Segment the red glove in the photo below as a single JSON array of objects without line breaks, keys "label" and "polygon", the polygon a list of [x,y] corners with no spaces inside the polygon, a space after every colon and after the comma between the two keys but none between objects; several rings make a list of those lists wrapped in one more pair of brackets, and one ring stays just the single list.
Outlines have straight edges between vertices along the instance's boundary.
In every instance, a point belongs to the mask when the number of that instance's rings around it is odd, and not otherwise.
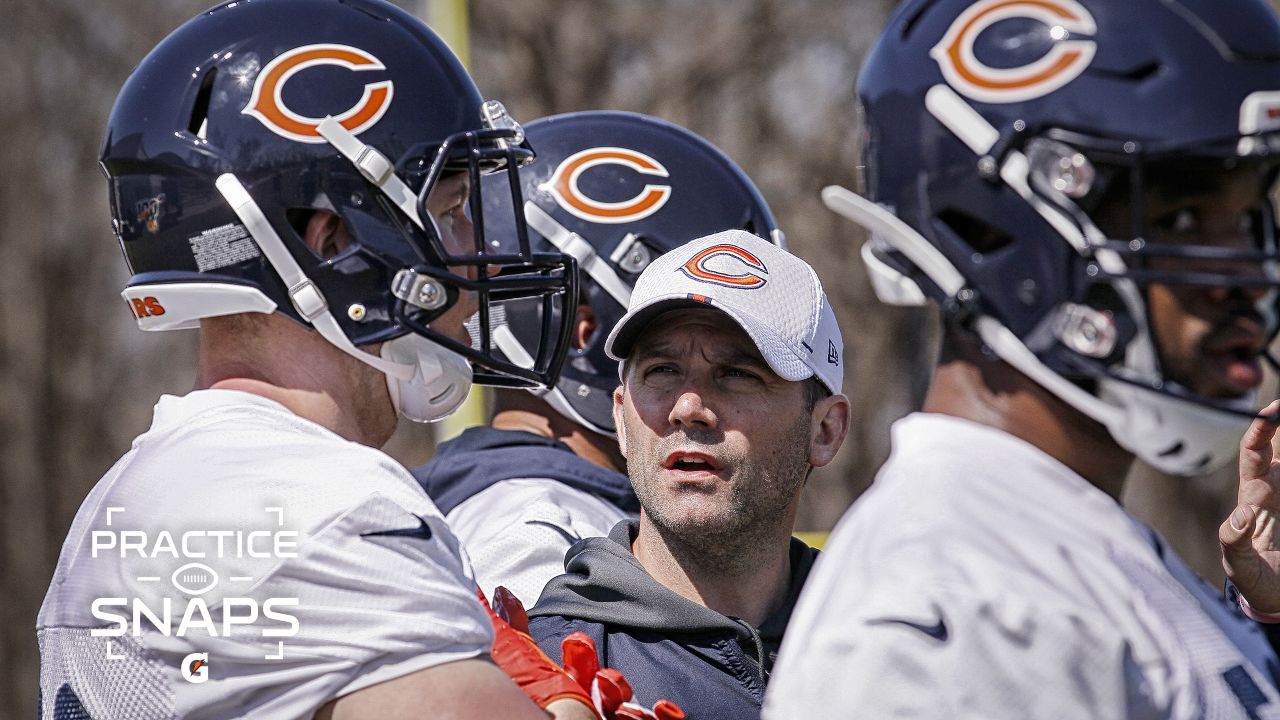
[{"label": "red glove", "polygon": [[583,632],[574,632],[562,641],[562,657],[565,671],[585,688],[589,688],[596,711],[606,720],[683,720],[685,714],[678,706],[668,700],[659,700],[651,710],[635,703],[632,689],[621,672],[610,668],[600,669],[596,648],[592,639]]},{"label": "red glove", "polygon": [[685,714],[676,704],[660,699],[651,710],[634,702],[632,689],[622,674],[614,669],[600,669],[596,647],[591,638],[582,632],[573,633],[562,641],[563,668],[544,654],[528,633],[528,616],[520,600],[503,586],[494,589],[495,598],[491,609],[482,591],[477,588],[477,593],[490,615],[495,631],[495,642],[491,652],[495,661],[537,705],[545,709],[552,702],[559,699],[575,699],[594,709],[605,720],[683,720]]},{"label": "red glove", "polygon": [[596,707],[584,687],[543,653],[528,633],[528,618],[519,600],[502,586],[495,589],[496,613],[478,587],[477,594],[489,615],[495,632],[491,655],[496,664],[506,673],[535,704],[544,709],[554,701],[562,699],[575,699],[590,708]]}]

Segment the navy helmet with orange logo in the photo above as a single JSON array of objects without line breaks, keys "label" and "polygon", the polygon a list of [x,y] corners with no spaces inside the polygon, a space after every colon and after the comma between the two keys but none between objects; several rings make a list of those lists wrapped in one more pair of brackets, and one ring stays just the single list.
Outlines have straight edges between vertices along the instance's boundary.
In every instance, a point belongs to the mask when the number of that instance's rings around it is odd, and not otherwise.
[{"label": "navy helmet with orange logo", "polygon": [[[329,342],[387,374],[393,400],[402,413],[418,421],[443,417],[464,398],[471,381],[533,387],[551,385],[564,356],[568,314],[552,312],[530,333],[531,361],[517,366],[494,351],[487,332],[465,344],[431,324],[463,298],[479,297],[479,315],[486,319],[497,298],[532,297],[554,309],[576,297],[574,262],[564,254],[531,250],[520,223],[505,223],[514,240],[497,251],[485,238],[482,187],[519,199],[518,167],[534,157],[519,127],[497,102],[484,102],[471,79],[443,42],[418,20],[383,0],[251,0],[223,3],[180,26],[143,59],[121,90],[110,118],[100,159],[109,181],[113,226],[133,274],[124,293],[143,330],[195,327],[202,318],[246,312],[279,312],[320,332]],[[469,216],[475,227],[474,248],[447,247],[425,201],[442,177],[470,174]],[[333,257],[317,257],[302,240],[308,217],[322,210],[339,216],[354,242]],[[357,347],[381,342],[380,357]]]},{"label": "navy helmet with orange logo", "polygon": [[[950,326],[975,334],[990,351],[1107,429],[1120,445],[1164,471],[1183,474],[1206,470],[1234,457],[1240,433],[1257,408],[1256,393],[1242,389],[1209,392],[1175,365],[1173,337],[1161,336],[1150,308],[1154,291],[1196,292],[1216,298],[1220,312],[1200,351],[1218,354],[1238,380],[1261,377],[1259,358],[1276,331],[1277,261],[1272,194],[1280,148],[1280,22],[1264,0],[914,0],[899,7],[867,58],[858,81],[864,117],[864,199],[836,186],[823,191],[829,206],[873,231],[863,255],[881,298],[901,305],[937,300],[951,319]],[[1202,196],[1214,178],[1248,171],[1248,188],[1231,244],[1208,242],[1192,207],[1178,209],[1174,198]],[[1171,200],[1164,214],[1152,201]]]},{"label": "navy helmet with orange logo", "polygon": [[[723,152],[693,132],[654,117],[619,111],[584,111],[551,116],[530,122],[524,129],[539,157],[520,171],[523,188],[523,213],[536,249],[565,252],[577,259],[581,276],[580,306],[568,358],[557,385],[543,396],[559,413],[595,432],[612,435],[611,393],[618,383],[617,362],[605,355],[604,340],[624,313],[639,274],[658,256],[691,240],[726,229],[746,229],[781,246],[785,239],[754,183]],[[495,327],[496,344],[512,359],[525,358],[536,339],[535,328],[547,318],[538,304],[520,300],[506,305],[506,322]],[[497,217],[510,218],[511,194],[486,193],[486,211]],[[490,237],[503,245],[514,243],[514,227],[508,224],[500,234],[492,226]]]}]

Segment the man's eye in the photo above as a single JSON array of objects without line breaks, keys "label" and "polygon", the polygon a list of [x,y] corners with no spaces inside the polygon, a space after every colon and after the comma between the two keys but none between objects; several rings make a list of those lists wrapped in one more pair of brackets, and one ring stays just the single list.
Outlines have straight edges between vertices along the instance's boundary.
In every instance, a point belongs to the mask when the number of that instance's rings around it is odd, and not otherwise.
[{"label": "man's eye", "polygon": [[439,214],[438,219],[443,222],[447,222],[451,224],[455,221],[457,215],[463,211],[464,206],[460,203],[454,205]]},{"label": "man's eye", "polygon": [[739,368],[729,368],[725,370],[725,375],[728,377],[748,379],[757,379],[757,375],[750,371]]}]

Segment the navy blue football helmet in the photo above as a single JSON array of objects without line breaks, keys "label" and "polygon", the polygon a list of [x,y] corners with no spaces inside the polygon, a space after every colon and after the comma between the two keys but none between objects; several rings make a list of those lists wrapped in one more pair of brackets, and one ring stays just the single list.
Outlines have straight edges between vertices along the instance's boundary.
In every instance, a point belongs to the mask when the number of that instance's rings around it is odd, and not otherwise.
[{"label": "navy blue football helmet", "polygon": [[[828,206],[870,228],[873,238],[862,251],[881,299],[902,304],[938,301],[955,326],[976,334],[989,350],[1107,428],[1119,444],[1163,471],[1182,474],[1205,471],[1234,457],[1240,434],[1257,409],[1256,393],[1204,394],[1175,372],[1151,311],[1151,295],[1159,286],[1218,293],[1250,330],[1217,342],[1247,377],[1261,378],[1258,358],[1276,332],[1277,260],[1272,197],[1280,129],[1280,23],[1264,0],[917,0],[901,5],[869,54],[858,82],[864,121],[865,200],[839,187],[823,191]],[[1190,213],[1153,222],[1144,202],[1196,189],[1167,190],[1247,171],[1252,194],[1232,248],[1207,242]]]},{"label": "navy blue football helmet", "polygon": [[[585,111],[552,116],[529,122],[524,131],[538,154],[535,161],[521,169],[523,209],[535,250],[562,251],[578,260],[582,302],[592,307],[596,329],[582,347],[572,347],[556,387],[543,396],[561,414],[596,433],[613,434],[611,391],[618,385],[618,363],[605,355],[604,342],[610,330],[623,315],[638,276],[656,257],[693,239],[725,229],[742,228],[782,245],[785,240],[763,198],[748,177],[715,146],[684,128],[650,116],[618,111]],[[519,301],[506,304],[506,323],[495,329],[500,349],[513,359],[525,356],[536,341],[536,328],[548,318],[538,303]],[[506,219],[516,215],[509,210],[514,195],[486,192],[486,215]],[[514,226],[499,232],[491,225],[490,238],[504,245],[515,242]]]},{"label": "navy blue football helmet", "polygon": [[[472,381],[524,387],[549,386],[563,361],[571,313],[549,312],[530,336],[532,361],[518,366],[494,352],[487,332],[468,345],[430,326],[465,296],[478,296],[481,319],[498,300],[526,296],[553,309],[576,299],[576,272],[571,257],[531,251],[521,223],[506,225],[514,240],[497,249],[484,242],[483,187],[520,202],[518,167],[534,157],[520,129],[498,102],[484,102],[473,82],[443,42],[421,22],[383,0],[241,0],[216,6],[179,27],[145,57],[123,87],[110,118],[100,160],[109,181],[114,228],[133,275],[123,293],[143,330],[195,327],[201,318],[244,312],[278,312],[312,327],[339,348],[387,373],[393,400],[404,414],[423,421],[444,416],[463,399]],[[447,246],[426,201],[439,180],[468,173],[470,196],[461,199],[475,228],[473,249]],[[354,242],[333,257],[319,258],[301,240],[308,216],[321,209],[338,215]],[[355,347],[383,342],[382,358]]]}]

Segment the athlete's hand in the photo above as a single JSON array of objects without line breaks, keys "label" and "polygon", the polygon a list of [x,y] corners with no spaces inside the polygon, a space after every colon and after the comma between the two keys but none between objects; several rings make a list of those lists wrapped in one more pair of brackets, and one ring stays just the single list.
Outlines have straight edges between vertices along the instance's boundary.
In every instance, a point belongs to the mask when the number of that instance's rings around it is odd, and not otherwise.
[{"label": "athlete's hand", "polygon": [[[477,595],[489,614],[495,633],[495,638],[491,653],[493,660],[535,704],[557,717],[598,717],[591,697],[578,681],[543,653],[528,633],[528,618],[520,601],[505,588],[499,587],[494,590],[495,602],[492,608],[481,590],[477,587]],[[575,704],[580,707],[579,713],[571,712]]]},{"label": "athlete's hand", "polygon": [[[1241,442],[1238,503],[1228,519],[1220,526],[1219,535],[1226,574],[1256,615],[1272,615],[1280,613],[1280,533],[1275,525],[1280,514],[1280,462],[1275,459],[1272,443],[1280,424],[1260,418],[1252,421]],[[1264,417],[1280,412],[1280,400],[1271,403],[1263,412]]]},{"label": "athlete's hand", "polygon": [[565,670],[589,691],[597,711],[607,720],[681,720],[686,716],[680,707],[666,700],[659,700],[651,710],[635,703],[632,690],[622,673],[614,669],[599,667],[597,651],[592,639],[584,633],[576,632],[562,640],[562,657]]},{"label": "athlete's hand", "polygon": [[[651,710],[634,702],[631,687],[618,670],[600,668],[596,647],[590,637],[580,632],[571,634],[562,643],[563,668],[557,665],[541,651],[529,635],[527,614],[520,600],[503,586],[494,589],[493,607],[485,602],[495,628],[494,659],[540,707],[554,711],[553,702],[562,708],[567,700],[583,702],[605,720],[682,720],[685,716],[679,707],[666,700],[659,700]],[[479,597],[484,601],[484,594],[478,590]]]}]

